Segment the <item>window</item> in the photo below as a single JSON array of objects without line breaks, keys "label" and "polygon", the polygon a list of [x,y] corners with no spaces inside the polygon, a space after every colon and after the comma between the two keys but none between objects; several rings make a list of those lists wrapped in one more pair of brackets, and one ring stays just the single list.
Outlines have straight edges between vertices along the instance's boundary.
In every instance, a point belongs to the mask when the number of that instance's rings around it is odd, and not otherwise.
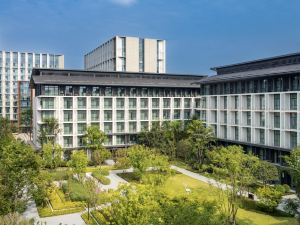
[{"label": "window", "polygon": [[91,110],[91,121],[99,121],[99,111],[97,110]]},{"label": "window", "polygon": [[260,126],[263,127],[265,126],[265,115],[262,111],[260,114]]},{"label": "window", "polygon": [[33,66],[33,56],[30,52],[28,55],[28,68],[32,68]]},{"label": "window", "polygon": [[35,54],[35,67],[39,68],[40,66],[40,54]]},{"label": "window", "polygon": [[21,67],[25,67],[25,53],[21,53]]},{"label": "window", "polygon": [[235,140],[239,141],[237,140],[239,140],[239,131],[238,127],[234,127],[235,135]]},{"label": "window", "polygon": [[224,118],[223,122],[226,123],[227,123],[227,111],[225,111],[224,114]]},{"label": "window", "polygon": [[98,87],[92,87],[92,96],[99,96],[100,94],[100,88]]},{"label": "window", "polygon": [[18,53],[17,52],[13,52],[13,67],[17,67],[18,65]]},{"label": "window", "polygon": [[191,104],[191,99],[184,99],[184,108],[190,108]]},{"label": "window", "polygon": [[264,129],[260,129],[259,132],[259,143],[261,144],[265,144],[265,133]]},{"label": "window", "polygon": [[117,122],[116,124],[117,128],[116,126],[117,130],[117,132],[124,132],[125,128],[124,130],[125,125],[124,127],[124,122]]},{"label": "window", "polygon": [[105,96],[112,96],[112,88],[110,87],[105,87],[104,93],[105,91],[104,95],[105,93]]},{"label": "window", "polygon": [[110,110],[105,110],[104,113],[104,120],[107,121],[112,121],[112,111]]},{"label": "window", "polygon": [[120,87],[118,88],[117,89],[117,95],[120,96],[125,96],[125,88]]},{"label": "window", "polygon": [[292,148],[292,149],[296,147],[297,147],[297,133],[295,132],[290,132],[290,148]]},{"label": "window", "polygon": [[143,120],[148,120],[148,110],[141,110],[140,113],[140,119]]},{"label": "window", "polygon": [[190,119],[191,115],[191,114],[190,110],[186,110],[185,108],[184,113],[184,119]]},{"label": "window", "polygon": [[290,116],[290,129],[297,129],[297,113],[291,113]]},{"label": "window", "polygon": [[259,95],[259,98],[260,110],[264,110],[265,108],[265,96],[263,95]]},{"label": "window", "polygon": [[224,102],[224,109],[227,109],[227,96],[224,96],[223,100]]},{"label": "window", "polygon": [[246,98],[247,109],[251,109],[251,96],[249,95],[247,95]]},{"label": "window", "polygon": [[94,98],[96,97],[93,98],[92,96],[91,101],[91,108],[94,109],[99,109],[100,102],[99,104],[99,98]]},{"label": "window", "polygon": [[136,108],[136,99],[134,98],[130,98],[129,101],[129,108]]},{"label": "window", "polygon": [[141,124],[141,130],[148,130],[149,126],[148,121],[141,121],[140,126]]},{"label": "window", "polygon": [[65,137],[63,138],[64,142],[64,147],[67,148],[74,146],[73,145],[73,138],[71,137]]},{"label": "window", "polygon": [[153,98],[152,101],[152,108],[159,108],[159,99],[157,98]]},{"label": "window", "polygon": [[163,110],[163,119],[165,120],[169,120],[170,118],[170,110]]},{"label": "window", "polygon": [[116,100],[117,108],[124,108],[124,99],[120,98],[119,98]]},{"label": "window", "polygon": [[105,122],[104,125],[104,132],[108,134],[111,133],[112,133],[112,123],[110,122]]},{"label": "window", "polygon": [[250,126],[251,124],[251,112],[247,112],[247,125]]},{"label": "window", "polygon": [[86,92],[87,90],[86,86],[80,86],[79,89],[79,95],[82,96],[86,96]]},{"label": "window", "polygon": [[73,100],[72,98],[64,98],[64,108],[67,109],[71,109],[72,108],[72,104]]},{"label": "window", "polygon": [[125,143],[125,136],[123,135],[116,135],[116,144],[119,145],[124,145]]},{"label": "window", "polygon": [[136,122],[129,122],[129,132],[136,132]]},{"label": "window", "polygon": [[152,120],[159,120],[159,110],[152,110]]},{"label": "window", "polygon": [[41,98],[41,103],[42,109],[54,109],[54,98]]},{"label": "window", "polygon": [[112,99],[110,98],[105,98],[104,101],[104,108],[108,109],[112,108]]},{"label": "window", "polygon": [[280,131],[276,130],[274,132],[274,146],[280,146]]},{"label": "window", "polygon": [[86,121],[86,111],[84,110],[78,110],[77,113],[77,120],[80,121]]},{"label": "window", "polygon": [[54,95],[58,95],[58,86],[45,86],[45,95],[49,95],[47,96]]},{"label": "window", "polygon": [[140,101],[140,107],[143,108],[148,108],[148,99],[144,98],[141,98]]},{"label": "window", "polygon": [[116,114],[117,120],[124,120],[124,111],[122,110],[117,110]]},{"label": "window", "polygon": [[129,113],[129,120],[136,120],[136,111],[132,110],[130,110]]},{"label": "window", "polygon": [[43,122],[46,118],[47,119],[54,118],[54,112],[52,111],[42,111],[41,117]]},{"label": "window", "polygon": [[137,89],[135,88],[130,88],[129,94],[130,96],[135,97],[137,94]]},{"label": "window", "polygon": [[174,119],[177,120],[175,119],[180,119],[181,113],[181,111],[179,110],[174,110]]},{"label": "window", "polygon": [[280,95],[279,94],[275,94],[274,97],[274,110],[280,110]]},{"label": "window", "polygon": [[280,128],[280,113],[276,112],[275,114],[274,112],[274,128]]},{"label": "window", "polygon": [[239,96],[234,96],[234,108],[237,109],[238,109],[239,102],[238,99],[239,101],[238,97]]},{"label": "window", "polygon": [[84,134],[86,130],[86,124],[84,123],[78,123],[77,126],[78,129],[77,130],[78,134]]},{"label": "window", "polygon": [[141,93],[141,94],[143,97],[147,97],[148,95],[148,88],[142,88]]},{"label": "window", "polygon": [[297,110],[297,94],[290,94],[290,110]]},{"label": "window", "polygon": [[76,143],[78,143],[78,147],[80,147],[84,146],[84,137],[80,136],[77,137],[78,142]]},{"label": "window", "polygon": [[247,135],[246,139],[247,137],[247,142],[251,142],[251,129],[250,128],[246,128],[246,137]]},{"label": "window", "polygon": [[65,86],[65,95],[68,96],[72,96],[73,94],[73,87],[71,86]]},{"label": "window", "polygon": [[46,54],[42,54],[42,68],[46,68],[47,66],[47,55]]},{"label": "window", "polygon": [[68,122],[72,121],[73,115],[72,111],[64,111],[64,122]]},{"label": "window", "polygon": [[170,108],[170,99],[166,98],[163,99],[163,104],[164,108]]},{"label": "window", "polygon": [[64,124],[64,130],[63,128],[64,134],[68,134],[66,135],[72,134],[73,131],[72,127],[73,129],[72,124]]},{"label": "window", "polygon": [[77,100],[77,105],[79,109],[86,108],[86,98],[82,98],[80,96]]},{"label": "window", "polygon": [[238,112],[234,112],[234,124],[237,125],[238,123]]}]

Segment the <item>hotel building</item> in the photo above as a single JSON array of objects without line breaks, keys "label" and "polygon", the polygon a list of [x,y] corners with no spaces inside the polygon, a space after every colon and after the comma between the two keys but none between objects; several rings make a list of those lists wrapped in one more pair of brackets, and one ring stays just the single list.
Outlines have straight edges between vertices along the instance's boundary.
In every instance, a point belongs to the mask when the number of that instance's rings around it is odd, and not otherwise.
[{"label": "hotel building", "polygon": [[145,38],[132,37],[120,36],[115,36],[115,37],[102,44],[84,56],[84,70],[103,71],[121,71],[134,72],[157,73],[166,73],[166,41],[162,40]]},{"label": "hotel building", "polygon": [[29,83],[31,76],[32,70],[34,67],[43,68],[64,68],[64,55],[47,54],[20,52],[4,51],[0,51],[0,72],[1,86],[0,91],[0,116],[7,118],[12,121],[17,122],[20,127],[20,118],[22,109],[29,109],[30,106]]}]

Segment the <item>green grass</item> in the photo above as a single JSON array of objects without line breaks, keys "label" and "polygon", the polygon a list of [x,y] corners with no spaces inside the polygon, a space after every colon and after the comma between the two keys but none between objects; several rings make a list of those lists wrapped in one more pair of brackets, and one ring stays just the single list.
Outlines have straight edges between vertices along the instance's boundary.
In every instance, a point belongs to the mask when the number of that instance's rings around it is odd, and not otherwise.
[{"label": "green grass", "polygon": [[[194,179],[182,174],[177,174],[174,176],[170,177],[162,188],[165,193],[171,197],[185,196],[202,201],[207,200],[218,200],[218,190],[208,184]],[[262,212],[251,210],[239,209],[238,216],[239,220],[251,223],[251,224],[264,225],[294,225],[299,224],[295,218],[287,217],[277,217],[266,214]],[[193,191],[188,195],[185,190],[185,185]]]},{"label": "green grass", "polygon": [[75,180],[69,180],[68,182],[67,189],[68,187],[69,196],[72,201],[83,201],[87,198],[87,194],[85,190],[85,188],[82,183],[79,182]]},{"label": "green grass", "polygon": [[65,168],[61,168],[56,170],[50,171],[49,171],[51,178],[56,181],[63,180],[67,180],[68,178],[68,174],[71,172],[69,171]]}]

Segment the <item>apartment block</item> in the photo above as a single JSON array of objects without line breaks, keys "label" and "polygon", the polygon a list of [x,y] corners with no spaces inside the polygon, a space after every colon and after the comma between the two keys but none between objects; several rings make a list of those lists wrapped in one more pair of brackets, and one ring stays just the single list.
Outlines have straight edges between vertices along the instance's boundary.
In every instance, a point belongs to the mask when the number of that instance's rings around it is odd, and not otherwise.
[{"label": "apartment block", "polygon": [[107,71],[121,71],[134,72],[157,73],[166,73],[166,41],[164,40],[144,38],[121,36],[117,36],[113,38],[102,44],[84,56],[84,70]]},{"label": "apartment block", "polygon": [[64,56],[62,55],[22,52],[4,51],[0,51],[0,77],[1,81],[0,98],[0,116],[7,118],[20,124],[20,116],[23,109],[28,109],[30,105],[30,99],[29,82],[31,77],[32,69],[35,68],[64,68]]}]

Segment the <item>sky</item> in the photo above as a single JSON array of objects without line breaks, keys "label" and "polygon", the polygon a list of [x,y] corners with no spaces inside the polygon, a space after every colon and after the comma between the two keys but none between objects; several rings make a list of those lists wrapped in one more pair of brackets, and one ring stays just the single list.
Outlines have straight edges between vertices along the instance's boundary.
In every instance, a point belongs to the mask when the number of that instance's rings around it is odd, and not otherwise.
[{"label": "sky", "polygon": [[295,0],[0,0],[0,50],[58,53],[65,55],[65,68],[78,69],[83,69],[83,55],[115,35],[124,35],[165,39],[167,43],[167,72],[174,73],[207,74],[214,74],[209,68],[255,59],[296,52],[300,52],[300,31],[299,27],[300,21],[300,0]]}]

